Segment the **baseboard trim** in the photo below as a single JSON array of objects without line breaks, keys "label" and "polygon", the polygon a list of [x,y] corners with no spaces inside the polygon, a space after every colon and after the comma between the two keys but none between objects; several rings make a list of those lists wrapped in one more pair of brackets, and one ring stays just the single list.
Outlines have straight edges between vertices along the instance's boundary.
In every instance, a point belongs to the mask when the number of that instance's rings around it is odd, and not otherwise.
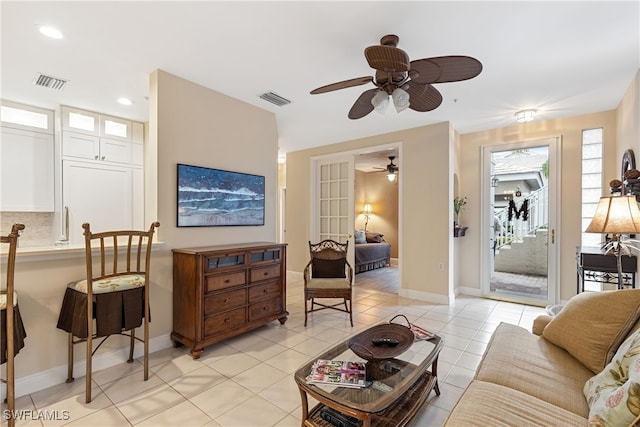
[{"label": "baseboard trim", "polygon": [[440,304],[449,304],[449,299],[446,295],[435,294],[424,292],[412,290],[404,289],[399,289],[399,295],[403,297],[409,298],[422,301],[434,302]]},{"label": "baseboard trim", "polygon": [[482,297],[483,295],[480,289],[476,288],[464,287],[460,287],[456,288],[456,295],[464,295],[478,297]]},{"label": "baseboard trim", "polygon": [[[50,387],[64,383],[67,376],[67,365],[62,365],[37,373],[16,379],[15,384],[15,392],[16,398],[43,390]],[[96,354],[93,358],[93,373],[124,362],[128,359],[129,349],[128,345],[108,352]],[[149,353],[151,353],[174,346],[169,336],[171,335],[167,334],[150,339],[149,344]],[[86,369],[86,365],[84,359],[74,363],[74,371],[78,377],[84,377],[84,373]],[[138,342],[134,348],[134,359],[143,356],[143,344]],[[6,384],[2,383],[2,400],[6,399]]]}]

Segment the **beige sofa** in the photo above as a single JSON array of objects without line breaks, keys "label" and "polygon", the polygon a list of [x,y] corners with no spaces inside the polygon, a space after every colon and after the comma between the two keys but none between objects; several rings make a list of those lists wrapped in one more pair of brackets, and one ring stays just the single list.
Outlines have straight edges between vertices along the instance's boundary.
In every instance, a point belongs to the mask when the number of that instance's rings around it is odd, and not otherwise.
[{"label": "beige sofa", "polygon": [[[640,322],[640,289],[581,294],[571,299],[555,317],[541,316],[535,320],[532,333],[518,326],[502,323],[495,331],[473,379],[452,411],[445,425],[449,427],[462,426],[618,426],[640,425]],[[589,381],[589,402],[585,396],[585,384]],[[632,373],[621,373],[625,368]]]}]

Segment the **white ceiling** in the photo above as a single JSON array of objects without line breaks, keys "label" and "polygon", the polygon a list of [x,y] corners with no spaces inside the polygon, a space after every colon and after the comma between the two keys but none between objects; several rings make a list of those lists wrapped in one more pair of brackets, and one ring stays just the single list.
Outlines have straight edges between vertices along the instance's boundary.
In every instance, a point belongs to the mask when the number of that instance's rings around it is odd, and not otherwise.
[{"label": "white ceiling", "polygon": [[[140,121],[148,121],[148,75],[158,68],[270,111],[276,115],[281,153],[450,120],[460,134],[514,124],[514,113],[522,109],[536,108],[539,120],[615,109],[640,66],[640,0],[623,2],[601,1],[548,1],[346,2],[243,2],[168,2],[154,1],[132,2],[59,2],[1,1],[1,98],[49,108],[64,104]],[[384,116],[374,112],[359,120],[348,120],[347,113],[358,96],[373,85],[360,86],[319,95],[309,95],[310,90],[329,83],[373,74],[363,55],[364,48],[377,43],[384,34],[396,34],[411,59],[448,55],[471,55],[483,63],[483,73],[468,81],[435,85],[443,95],[443,105],[431,112],[404,111],[398,115],[391,107]],[[31,84],[37,71],[70,80],[69,85],[60,93]],[[271,90],[293,102],[280,108],[260,99],[257,95]],[[55,26],[66,35],[61,41],[45,38],[37,30],[43,24]],[[124,107],[115,102],[121,95],[134,99],[134,106]]]}]

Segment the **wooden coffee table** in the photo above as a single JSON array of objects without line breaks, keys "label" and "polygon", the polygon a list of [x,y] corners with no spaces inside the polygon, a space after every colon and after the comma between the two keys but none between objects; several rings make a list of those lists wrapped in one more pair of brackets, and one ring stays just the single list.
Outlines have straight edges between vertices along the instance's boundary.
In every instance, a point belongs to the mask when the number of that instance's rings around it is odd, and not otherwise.
[{"label": "wooden coffee table", "polygon": [[[361,389],[313,384],[307,384],[306,380],[315,361],[319,359],[358,361],[363,360],[350,350],[346,340],[328,350],[307,363],[295,372],[295,378],[302,398],[302,426],[316,427],[333,427],[334,425],[322,418],[321,411],[325,406],[334,410],[341,414],[362,420],[362,427],[378,426],[393,427],[407,425],[427,399],[432,389],[440,396],[437,378],[437,360],[444,343],[442,337],[436,336],[430,340],[415,341],[404,353],[392,359],[367,362],[367,387]],[[309,410],[308,396],[317,400],[319,404]]]}]

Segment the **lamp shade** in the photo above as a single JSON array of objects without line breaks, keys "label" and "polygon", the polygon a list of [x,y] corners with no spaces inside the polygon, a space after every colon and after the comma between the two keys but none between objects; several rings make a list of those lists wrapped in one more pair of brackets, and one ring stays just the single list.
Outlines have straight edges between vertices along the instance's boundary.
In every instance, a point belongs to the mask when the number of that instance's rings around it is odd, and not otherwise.
[{"label": "lamp shade", "polygon": [[388,173],[387,176],[388,181],[390,182],[394,182],[396,179],[396,174],[394,173]]},{"label": "lamp shade", "polygon": [[635,196],[605,196],[601,197],[594,216],[591,222],[585,231],[592,233],[631,234],[635,234],[640,233],[640,211]]},{"label": "lamp shade", "polygon": [[381,90],[370,100],[376,111],[382,114],[386,109],[389,102],[389,96],[385,91]]},{"label": "lamp shade", "polygon": [[363,208],[362,214],[368,215],[372,214],[372,209],[371,204],[367,203],[366,203]]},{"label": "lamp shade", "polygon": [[403,111],[409,107],[410,103],[410,96],[408,92],[400,88],[396,88],[392,93],[392,97],[395,109],[399,113]]}]

